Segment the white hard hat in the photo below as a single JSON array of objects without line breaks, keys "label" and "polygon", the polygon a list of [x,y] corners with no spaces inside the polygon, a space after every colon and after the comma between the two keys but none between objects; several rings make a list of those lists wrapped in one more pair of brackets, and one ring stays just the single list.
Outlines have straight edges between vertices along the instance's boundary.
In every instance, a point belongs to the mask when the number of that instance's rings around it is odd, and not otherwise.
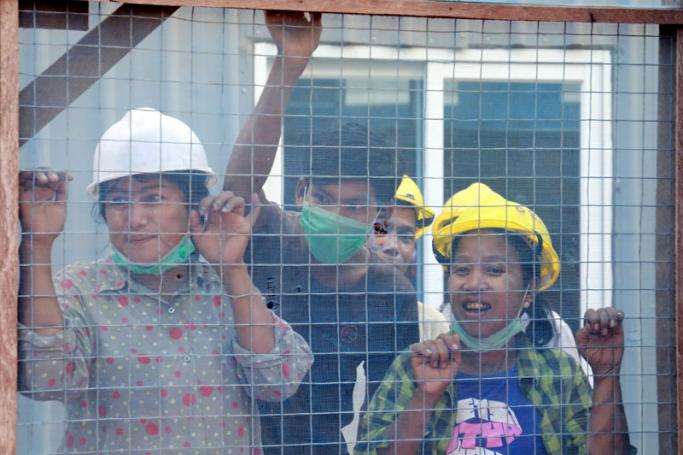
[{"label": "white hard hat", "polygon": [[85,190],[96,199],[98,192],[98,185],[107,181],[138,174],[159,173],[177,171],[199,171],[207,174],[206,184],[208,188],[216,182],[215,174],[208,164],[205,151],[197,136],[188,125],[178,119],[164,114],[152,108],[138,108],[129,111],[103,134],[96,147],[93,159],[93,180]]}]

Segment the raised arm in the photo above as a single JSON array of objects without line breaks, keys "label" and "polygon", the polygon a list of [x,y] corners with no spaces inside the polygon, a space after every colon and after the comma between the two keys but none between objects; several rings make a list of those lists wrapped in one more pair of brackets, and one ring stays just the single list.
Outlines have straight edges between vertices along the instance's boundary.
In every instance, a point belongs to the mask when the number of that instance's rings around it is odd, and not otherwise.
[{"label": "raised arm", "polygon": [[[190,224],[193,241],[198,250],[220,276],[226,293],[230,298],[234,321],[237,344],[233,343],[235,361],[241,366],[238,375],[243,383],[252,385],[246,392],[259,400],[278,401],[293,395],[313,362],[313,356],[305,340],[286,323],[278,318],[268,309],[260,292],[253,283],[243,260],[244,251],[248,243],[253,222],[257,219],[260,210],[257,197],[252,200],[255,209],[245,216],[245,200],[231,192],[227,191],[215,196],[208,196],[200,203],[199,210],[192,210]],[[202,215],[208,217],[205,226],[201,219]]]},{"label": "raised arm", "polygon": [[55,334],[63,330],[64,320],[57,298],[52,276],[51,255],[53,244],[65,226],[67,183],[71,178],[67,173],[47,170],[40,171],[25,171],[20,174],[20,217],[22,229],[22,237],[19,250],[20,260],[19,322],[32,329],[39,335],[46,336]]},{"label": "raised arm", "polygon": [[[224,287],[231,300],[238,341],[242,347],[255,353],[266,353],[273,350],[275,343],[273,315],[266,306],[258,289],[254,286],[243,259],[244,251],[249,241],[251,228],[254,220],[258,217],[258,203],[255,210],[245,216],[245,200],[231,192],[227,191],[215,196],[207,196],[200,204],[199,211],[193,211],[191,220],[192,238],[197,248],[204,258],[211,264],[221,278]],[[200,220],[200,215],[208,216],[208,221],[204,228]]]},{"label": "raised arm", "polygon": [[309,20],[304,13],[292,12],[268,11],[265,15],[266,23],[278,51],[263,91],[250,117],[240,131],[227,166],[224,188],[248,200],[251,194],[260,192],[272,167],[281,133],[281,122],[291,93],[319,43],[321,30],[321,17],[320,13],[312,14]]},{"label": "raised arm", "polygon": [[624,410],[620,382],[620,369],[624,350],[623,311],[612,308],[605,308],[598,310],[587,310],[585,317],[585,325],[575,334],[579,353],[589,362],[594,374],[594,382],[588,440],[588,454],[616,454],[629,453],[630,446],[627,422]]}]

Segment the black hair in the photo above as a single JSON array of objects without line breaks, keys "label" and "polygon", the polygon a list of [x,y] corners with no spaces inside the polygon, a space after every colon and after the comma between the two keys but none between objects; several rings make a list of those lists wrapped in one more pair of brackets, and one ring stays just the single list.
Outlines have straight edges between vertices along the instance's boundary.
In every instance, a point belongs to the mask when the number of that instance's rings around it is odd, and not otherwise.
[{"label": "black hair", "polygon": [[361,180],[368,183],[374,193],[377,203],[381,205],[389,202],[393,197],[397,187],[398,179],[403,173],[398,167],[396,150],[384,136],[370,130],[364,125],[354,122],[342,122],[334,121],[328,127],[315,130],[312,135],[310,149],[310,166],[308,176],[304,177],[307,184],[309,177],[315,185],[321,186],[351,180]]},{"label": "black hair", "polygon": [[[522,269],[522,284],[525,289],[536,278],[536,284],[540,283],[540,274],[542,262],[542,238],[538,235],[538,243],[534,244],[529,242],[524,234],[497,228],[485,228],[478,232],[487,235],[505,235],[507,245],[512,247],[518,255],[519,263]],[[536,348],[540,348],[546,345],[552,338],[554,333],[552,324],[550,320],[550,309],[546,302],[539,294],[535,294],[533,304],[523,310],[529,317],[530,322],[525,331],[527,336]],[[460,242],[466,235],[455,235],[452,241],[450,253],[451,257],[448,265],[449,269],[453,261],[453,257]]]},{"label": "black hair", "polygon": [[[192,171],[179,171],[177,172],[167,172],[159,174],[140,174],[132,175],[131,178],[137,181],[142,181],[152,179],[163,179],[172,183],[178,187],[184,195],[185,201],[189,205],[190,209],[197,207],[202,200],[210,194],[206,186],[207,173]],[[101,183],[98,188],[98,198],[97,207],[99,216],[106,221],[106,213],[105,208],[107,195],[117,180],[117,179]]]}]

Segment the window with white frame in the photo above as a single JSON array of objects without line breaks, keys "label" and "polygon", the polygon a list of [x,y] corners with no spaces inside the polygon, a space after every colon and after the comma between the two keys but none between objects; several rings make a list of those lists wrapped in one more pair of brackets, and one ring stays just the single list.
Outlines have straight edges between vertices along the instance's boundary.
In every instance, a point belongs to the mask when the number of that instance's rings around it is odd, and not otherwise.
[{"label": "window with white frame", "polygon": [[[565,307],[559,295],[553,303],[575,329],[585,309],[611,306],[612,270],[612,220],[611,55],[607,50],[527,49],[444,50],[440,49],[321,45],[309,69],[301,78],[284,122],[285,154],[280,153],[265,188],[271,199],[291,205],[294,186],[298,177],[295,135],[303,135],[305,143],[313,121],[326,116],[371,119],[374,128],[392,137],[400,158],[408,163],[423,190],[427,204],[438,209],[450,195],[473,181],[499,180],[495,188],[538,210],[547,219],[551,219],[551,235],[561,242],[564,269],[562,291],[570,293],[579,304]],[[443,274],[431,250],[431,237],[427,234],[422,240],[422,271],[418,284],[425,302],[438,308],[443,304]],[[254,65],[255,87],[263,86],[275,47],[267,43],[256,43]],[[527,168],[520,176],[527,184],[515,186],[506,163],[521,159]],[[339,62],[343,57],[344,67],[340,78]],[[543,185],[550,185],[558,191],[550,192]],[[486,167],[496,168],[487,176]]]}]

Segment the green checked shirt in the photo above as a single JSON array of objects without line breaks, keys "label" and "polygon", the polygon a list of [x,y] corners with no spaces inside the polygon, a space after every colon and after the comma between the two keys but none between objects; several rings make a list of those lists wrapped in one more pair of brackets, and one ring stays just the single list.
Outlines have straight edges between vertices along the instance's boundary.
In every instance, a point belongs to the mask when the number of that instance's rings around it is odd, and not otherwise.
[{"label": "green checked shirt", "polygon": [[[550,454],[585,454],[591,403],[591,389],[584,374],[574,360],[560,350],[551,349],[535,350],[525,336],[521,335],[516,338],[518,354],[516,363],[519,375],[520,392],[537,408],[541,417],[541,435],[546,451]],[[411,363],[411,352],[404,352],[395,360],[369,405],[367,413],[362,417],[358,443],[355,447],[355,454],[376,454],[378,449],[388,446],[391,441],[385,438],[385,432],[407,405],[416,390]],[[456,419],[455,405],[458,401],[456,383],[451,383],[435,407],[431,422],[426,430],[419,454],[446,454]]]}]

